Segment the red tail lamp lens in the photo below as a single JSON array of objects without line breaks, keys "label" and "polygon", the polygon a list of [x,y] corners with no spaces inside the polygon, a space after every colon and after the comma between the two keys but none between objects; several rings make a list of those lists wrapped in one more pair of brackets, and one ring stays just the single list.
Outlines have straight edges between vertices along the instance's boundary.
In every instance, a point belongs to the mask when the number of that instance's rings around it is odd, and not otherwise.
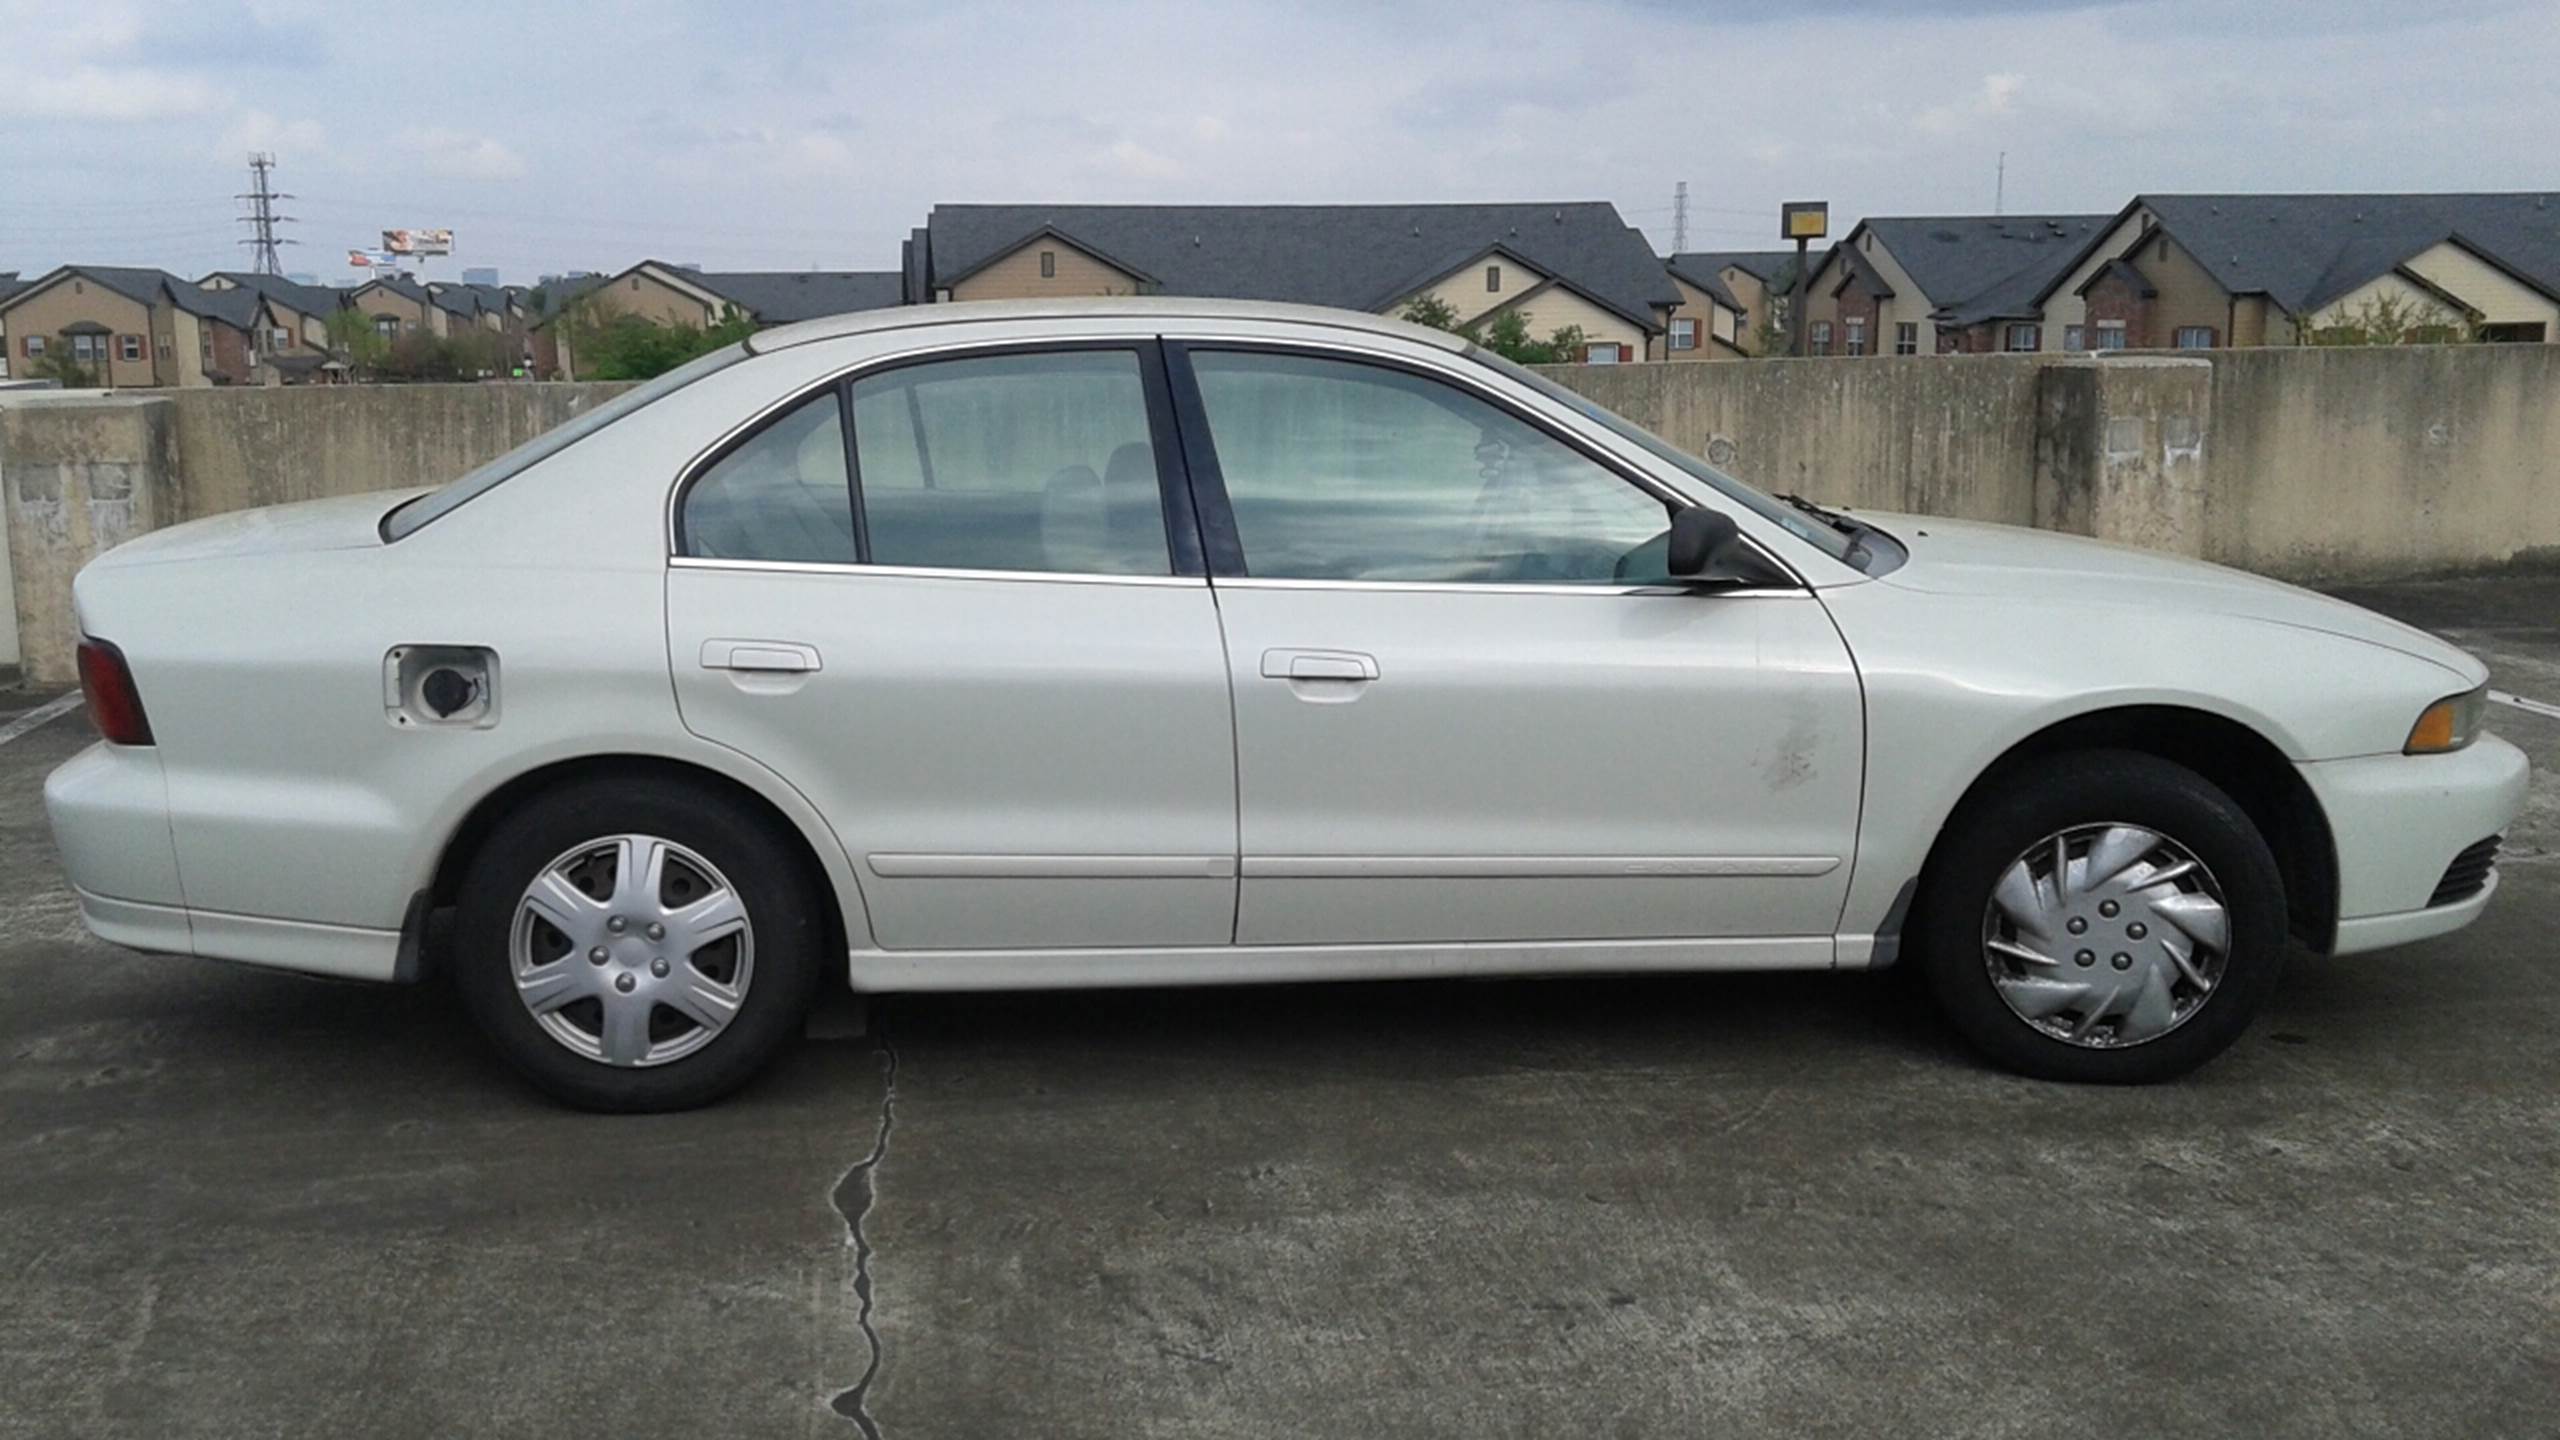
[{"label": "red tail lamp lens", "polygon": [[98,731],[109,743],[145,747],[154,743],[151,729],[127,661],[118,647],[106,641],[84,638],[78,646],[77,661],[88,713]]}]

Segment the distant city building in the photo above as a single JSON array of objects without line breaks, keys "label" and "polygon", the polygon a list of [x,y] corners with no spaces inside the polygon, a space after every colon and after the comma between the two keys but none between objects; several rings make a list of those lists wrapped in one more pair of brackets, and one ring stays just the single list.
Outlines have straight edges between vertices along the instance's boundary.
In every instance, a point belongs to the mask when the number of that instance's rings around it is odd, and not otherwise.
[{"label": "distant city building", "polygon": [[461,273],[462,282],[467,285],[478,286],[497,286],[501,283],[499,270],[494,267],[471,267],[464,269]]}]

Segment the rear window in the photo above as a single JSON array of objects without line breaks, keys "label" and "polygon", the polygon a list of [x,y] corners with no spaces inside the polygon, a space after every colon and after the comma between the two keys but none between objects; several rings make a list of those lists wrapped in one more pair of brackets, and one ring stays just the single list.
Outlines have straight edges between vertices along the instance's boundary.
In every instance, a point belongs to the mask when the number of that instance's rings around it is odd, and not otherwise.
[{"label": "rear window", "polygon": [[744,344],[737,344],[699,357],[542,434],[471,471],[439,489],[396,508],[381,522],[384,540],[396,542],[544,460],[670,394],[748,357]]}]

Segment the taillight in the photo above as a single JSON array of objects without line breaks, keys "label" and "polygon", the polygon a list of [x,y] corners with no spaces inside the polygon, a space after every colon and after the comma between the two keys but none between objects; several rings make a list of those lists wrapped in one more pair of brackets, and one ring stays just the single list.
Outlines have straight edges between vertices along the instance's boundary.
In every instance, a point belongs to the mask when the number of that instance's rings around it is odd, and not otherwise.
[{"label": "taillight", "polygon": [[109,642],[84,637],[78,645],[77,662],[88,713],[98,731],[110,743],[132,746],[153,745],[153,735],[127,661],[119,648]]}]

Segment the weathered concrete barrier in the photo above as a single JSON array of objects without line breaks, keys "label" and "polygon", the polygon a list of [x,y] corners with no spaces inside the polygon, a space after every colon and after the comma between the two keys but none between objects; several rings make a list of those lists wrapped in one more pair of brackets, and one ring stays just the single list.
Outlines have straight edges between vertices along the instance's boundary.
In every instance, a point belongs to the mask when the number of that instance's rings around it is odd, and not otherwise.
[{"label": "weathered concrete barrier", "polygon": [[[2362,579],[2560,559],[2560,345],[2219,351],[2200,356],[1847,358],[1555,369],[1556,378],[1761,486],[1858,506],[2045,526],[2214,560],[2295,580]],[[44,394],[0,398],[0,507],[25,670],[41,683],[71,679],[70,578],[111,545],[160,525],[249,506],[444,481],[585,410],[624,386],[566,384],[154,392],[148,396]]]}]

